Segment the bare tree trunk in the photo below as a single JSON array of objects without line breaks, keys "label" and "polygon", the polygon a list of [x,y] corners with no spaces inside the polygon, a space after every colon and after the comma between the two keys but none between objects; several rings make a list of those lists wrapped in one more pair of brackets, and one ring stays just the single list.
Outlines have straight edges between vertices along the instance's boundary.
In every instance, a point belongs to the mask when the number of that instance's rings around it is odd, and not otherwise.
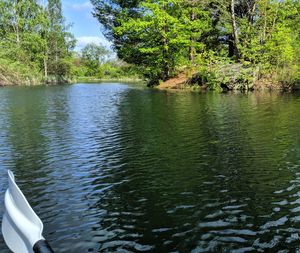
[{"label": "bare tree trunk", "polygon": [[[196,39],[193,34],[193,32],[195,31],[191,30],[190,42],[189,51],[189,60],[193,66],[194,64],[195,66],[195,62],[196,52],[195,45]],[[190,15],[190,21],[192,22],[196,20],[196,16],[195,13],[194,8],[196,8],[199,3],[199,0],[187,0],[187,6],[191,8]]]},{"label": "bare tree trunk", "polygon": [[58,82],[58,58],[59,60],[58,55],[58,48],[57,37],[55,40],[55,74],[56,82]]},{"label": "bare tree trunk", "polygon": [[235,10],[235,0],[231,0],[231,19],[232,23],[233,35],[235,49],[235,53],[236,61],[238,62],[240,58],[239,47],[239,41],[238,30],[236,21]]},{"label": "bare tree trunk", "polygon": [[[163,36],[162,37],[163,45],[163,49],[164,55],[163,53],[164,61],[164,68],[163,79],[164,81],[168,79],[170,75],[170,69],[168,59],[169,61],[169,52],[168,43],[167,32],[168,28],[166,20],[164,20]],[[166,7],[165,4],[164,3],[162,7],[165,11]]]},{"label": "bare tree trunk", "polygon": [[265,2],[264,11],[264,22],[263,29],[262,42],[264,42],[266,38],[266,34],[267,20],[267,2]]},{"label": "bare tree trunk", "polygon": [[[163,79],[164,81],[168,79],[170,75],[170,70],[168,60],[169,56],[168,58],[168,42],[166,37],[163,37],[163,43],[164,47],[163,49],[164,55],[163,53],[164,61],[164,70]],[[165,29],[166,31],[166,26]]]},{"label": "bare tree trunk", "polygon": [[48,62],[47,55],[45,55],[44,58],[44,77],[46,82],[47,82],[48,76]]},{"label": "bare tree trunk", "polygon": [[[192,65],[195,65],[195,49],[194,45],[195,43],[195,39],[192,34],[190,37],[189,57],[189,59]],[[193,10],[192,9],[190,16],[190,20],[193,21],[195,20],[195,15]]]},{"label": "bare tree trunk", "polygon": [[276,23],[278,16],[278,12],[280,7],[280,3],[277,3],[276,13],[273,20],[272,31],[274,31],[276,24]]},{"label": "bare tree trunk", "polygon": [[[194,46],[190,46],[189,49],[189,59],[192,65],[195,65],[195,50]],[[191,43],[194,43],[194,41],[191,37]]]},{"label": "bare tree trunk", "polygon": [[254,22],[254,18],[256,7],[256,3],[255,1],[252,7],[251,14],[251,24],[255,23]]},{"label": "bare tree trunk", "polygon": [[18,16],[19,14],[17,8],[17,2],[15,2],[14,5],[14,11],[15,25],[14,23],[13,27],[16,37],[16,43],[19,48],[20,42],[19,26],[19,21]]},{"label": "bare tree trunk", "polygon": [[16,26],[16,42],[18,46],[20,45],[20,41],[19,28],[17,23]]}]

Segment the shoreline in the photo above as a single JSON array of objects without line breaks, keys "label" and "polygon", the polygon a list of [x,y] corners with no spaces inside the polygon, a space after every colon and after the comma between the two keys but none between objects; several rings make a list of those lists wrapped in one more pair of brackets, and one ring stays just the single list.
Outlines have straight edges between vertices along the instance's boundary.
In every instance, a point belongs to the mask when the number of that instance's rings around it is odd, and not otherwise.
[{"label": "shoreline", "polygon": [[154,87],[160,90],[182,90],[203,91],[207,91],[211,90],[221,92],[235,91],[239,92],[258,91],[270,91],[272,90],[289,92],[300,89],[300,85],[299,80],[292,80],[280,79],[275,75],[269,75],[259,74],[258,71],[252,71],[252,69],[247,69],[240,65],[227,65],[227,66],[211,71],[212,70],[200,71],[193,71],[185,70],[153,87]]},{"label": "shoreline", "polygon": [[174,91],[174,92],[178,91],[183,91],[200,92],[204,93],[209,92],[215,92],[224,93],[228,92],[237,93],[260,92],[264,93],[265,92],[283,92],[290,93],[300,91],[300,86],[296,86],[292,88],[288,88],[270,87],[263,87],[248,89],[226,89],[218,90],[208,89],[207,87],[197,86],[183,85],[180,87],[163,87],[159,85],[151,88],[158,90],[165,91]]},{"label": "shoreline", "polygon": [[100,79],[94,78],[76,78],[78,79],[74,79],[72,83],[80,83],[82,82],[87,83],[91,83],[108,82],[117,82],[134,83],[144,83],[146,82],[142,79],[138,78],[104,78]]},{"label": "shoreline", "polygon": [[[256,89],[240,90],[236,89],[228,90],[212,90],[198,86],[192,86],[186,85],[181,87],[173,88],[162,87],[159,85],[153,87],[149,87],[150,89],[169,92],[189,92],[206,93],[210,92],[227,93],[241,94],[246,93],[264,93],[268,92],[285,93],[292,93],[300,91],[300,87],[294,87],[293,89],[273,88],[266,88],[268,87]],[[84,84],[110,83],[128,83],[143,84],[147,88],[145,81],[141,80],[125,79],[127,80],[121,79],[101,79],[97,80],[93,79],[94,80],[85,80],[70,82],[56,84],[42,83],[34,84],[30,85],[26,84],[20,84],[4,85],[0,84],[0,88],[15,87],[47,87],[51,86],[70,85],[83,83]]]},{"label": "shoreline", "polygon": [[29,87],[46,86],[50,86],[69,85],[81,83],[91,84],[96,83],[106,83],[104,82],[110,83],[108,82],[115,83],[121,82],[124,83],[139,83],[146,85],[145,81],[141,79],[121,78],[119,79],[87,79],[85,80],[81,79],[79,80],[77,79],[64,82],[55,83],[43,82],[34,82],[31,84],[29,84],[29,82],[10,83],[8,84],[0,83],[0,88],[3,87]]},{"label": "shoreline", "polygon": [[[186,78],[185,80],[178,83],[172,83],[172,79],[170,79],[156,86],[149,87],[154,90],[168,91],[177,92],[182,91],[199,92],[204,93],[212,91],[223,93],[229,92],[236,93],[261,92],[273,92],[291,93],[296,92],[300,90],[300,84],[285,86],[280,84],[270,83],[268,85],[261,83],[255,84],[250,87],[252,88],[244,89],[233,88],[231,89],[226,88],[216,89],[211,89],[206,85],[200,85],[197,83],[191,83],[189,82],[191,78]],[[24,80],[24,82],[18,83],[14,82],[9,84],[7,84],[0,82],[0,87],[26,87],[49,86],[69,85],[83,83],[89,84],[102,83],[138,83],[147,87],[147,83],[145,80],[138,78],[105,78],[101,79],[93,78],[75,78],[73,79],[66,79],[65,82],[37,82],[36,80],[32,83],[28,80]],[[241,86],[246,84],[240,83]],[[221,82],[220,85],[221,88]]]}]

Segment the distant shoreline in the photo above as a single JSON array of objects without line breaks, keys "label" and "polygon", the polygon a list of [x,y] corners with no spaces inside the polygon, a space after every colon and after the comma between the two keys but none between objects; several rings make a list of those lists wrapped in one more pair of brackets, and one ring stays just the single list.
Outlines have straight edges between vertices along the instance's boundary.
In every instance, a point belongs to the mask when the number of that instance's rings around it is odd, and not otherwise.
[{"label": "distant shoreline", "polygon": [[0,87],[18,87],[25,86],[29,87],[40,86],[55,86],[67,84],[85,83],[89,83],[110,82],[114,82],[135,83],[141,83],[146,85],[145,81],[141,79],[135,78],[109,78],[105,79],[87,78],[77,78],[79,79],[73,78],[75,79],[67,80],[64,82],[46,82],[34,80],[32,82],[29,80],[9,82],[1,82],[1,79],[0,82]]},{"label": "distant shoreline", "polygon": [[134,83],[144,83],[146,82],[142,79],[138,78],[104,78],[100,79],[96,78],[77,78],[71,83],[78,83],[82,82],[89,83],[106,82],[117,82]]},{"label": "distant shoreline", "polygon": [[[86,84],[107,83],[134,83],[144,85],[146,88],[147,84],[145,80],[137,78],[106,78],[102,79],[92,78],[77,78],[73,79],[70,79],[65,82],[54,83],[44,82],[39,82],[35,81],[31,83],[29,80],[24,80],[24,82],[7,84],[0,82],[0,87],[25,87],[48,86],[53,86],[78,84],[82,83]],[[157,86],[152,86],[151,89],[158,90],[166,91],[170,91],[174,92],[179,91],[204,92],[203,93],[214,90],[208,89],[206,85],[200,86],[195,83],[193,84],[189,84],[186,79],[184,80],[177,77],[164,82]],[[264,85],[256,85],[250,89],[231,89],[215,90],[218,92],[232,92],[236,93],[251,92],[266,92],[270,91],[287,92],[296,92],[300,90],[300,86],[295,86],[292,88],[285,88],[281,86],[277,85],[266,86]]]}]

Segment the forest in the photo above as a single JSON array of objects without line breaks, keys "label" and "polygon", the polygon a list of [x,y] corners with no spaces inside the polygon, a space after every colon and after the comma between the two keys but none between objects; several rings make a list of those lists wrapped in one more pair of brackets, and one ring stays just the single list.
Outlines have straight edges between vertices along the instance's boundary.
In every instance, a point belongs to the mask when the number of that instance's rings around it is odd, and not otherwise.
[{"label": "forest", "polygon": [[186,84],[195,87],[214,89],[238,89],[242,90],[266,88],[294,89],[300,82],[300,1],[296,0],[140,0],[91,0],[94,15],[108,40],[112,42],[117,58],[110,57],[111,51],[100,45],[88,45],[79,52],[73,51],[76,41],[70,32],[63,16],[60,0],[48,0],[46,5],[34,0],[0,0],[0,80],[6,80],[10,77],[18,76],[19,82],[33,82],[32,75],[40,82],[57,83],[79,78],[97,77],[97,78],[129,76],[142,77],[151,86],[161,85],[177,77],[181,76]]},{"label": "forest", "polygon": [[296,0],[199,0],[132,0],[128,1],[112,0],[107,1],[99,0],[91,0],[95,7],[94,14],[105,29],[105,34],[113,43],[119,58],[129,63],[140,66],[140,71],[154,86],[185,71],[188,75],[198,74],[197,83],[205,85],[211,88],[220,88],[223,84],[227,87],[250,88],[254,85],[258,86],[272,86],[291,87],[299,83],[300,41],[300,2]]},{"label": "forest", "polygon": [[130,75],[136,77],[136,74],[130,65],[120,60],[114,59],[109,56],[113,53],[102,45],[90,44],[86,45],[80,52],[74,50],[76,43],[74,36],[69,31],[70,25],[66,23],[63,13],[61,0],[50,0],[46,1],[28,0],[0,0],[0,85],[14,85],[23,84],[27,85],[42,84],[57,84],[76,81],[82,79],[106,78],[111,79],[117,79]]}]

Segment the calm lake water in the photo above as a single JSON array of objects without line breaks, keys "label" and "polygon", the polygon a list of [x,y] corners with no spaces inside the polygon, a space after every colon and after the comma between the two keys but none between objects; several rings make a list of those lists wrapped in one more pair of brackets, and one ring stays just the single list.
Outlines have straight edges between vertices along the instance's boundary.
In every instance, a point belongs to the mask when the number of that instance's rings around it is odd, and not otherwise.
[{"label": "calm lake water", "polygon": [[[44,234],[56,252],[257,252],[284,252],[300,250],[300,94],[233,94],[174,92],[157,91],[124,84],[78,84],[58,87],[0,88],[0,214],[2,218],[4,192],[7,186],[6,170],[11,169],[15,174],[18,184],[45,225]],[[0,252],[9,252],[0,234]]]}]

